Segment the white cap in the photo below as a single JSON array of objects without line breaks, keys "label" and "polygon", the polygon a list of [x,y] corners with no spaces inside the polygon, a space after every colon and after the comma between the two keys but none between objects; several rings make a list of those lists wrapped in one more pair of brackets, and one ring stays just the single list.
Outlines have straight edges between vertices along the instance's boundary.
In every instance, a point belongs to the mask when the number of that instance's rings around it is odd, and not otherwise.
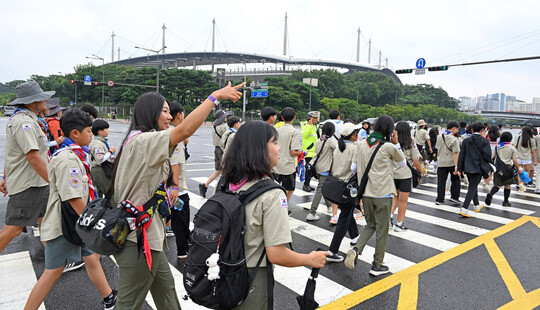
[{"label": "white cap", "polygon": [[341,128],[340,131],[340,135],[343,136],[349,136],[355,129],[359,129],[363,126],[361,124],[357,125],[356,125],[352,123],[344,123]]}]

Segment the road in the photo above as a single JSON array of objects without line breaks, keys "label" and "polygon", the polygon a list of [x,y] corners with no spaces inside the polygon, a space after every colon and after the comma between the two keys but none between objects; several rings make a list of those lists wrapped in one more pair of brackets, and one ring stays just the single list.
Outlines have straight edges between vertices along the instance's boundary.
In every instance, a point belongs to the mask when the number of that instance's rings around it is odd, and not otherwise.
[{"label": "road", "polygon": [[[540,197],[529,190],[525,194],[512,190],[512,208],[502,208],[502,190],[497,194],[491,207],[486,207],[472,218],[464,219],[458,216],[458,205],[435,205],[435,177],[431,173],[427,182],[413,191],[410,198],[405,223],[410,229],[406,232],[390,232],[385,261],[393,274],[376,278],[368,275],[376,239],[370,240],[354,271],[349,270],[342,263],[330,264],[323,268],[317,281],[316,300],[330,309],[341,309],[345,307],[395,309],[398,304],[411,302],[407,296],[415,296],[417,308],[461,308],[494,309],[540,288],[539,235]],[[0,256],[0,309],[21,309],[33,285],[44,269],[44,249],[38,238],[30,232],[17,237]],[[307,212],[302,207],[310,204],[313,194],[299,190],[301,183],[297,181],[297,189],[292,196],[290,224],[295,251],[305,253],[329,246],[334,228],[329,223],[330,215],[326,213],[326,207],[321,205],[319,209],[321,220],[314,222],[305,222]],[[101,309],[101,299],[83,269],[63,274],[45,301],[43,309]],[[213,171],[213,147],[211,143],[211,126],[202,126],[190,139],[188,149],[191,155],[187,164],[188,184],[191,201],[191,215],[195,214],[205,200],[198,195],[198,184],[204,181]],[[310,270],[304,267],[292,268],[276,267],[275,309],[297,309],[296,296],[303,293]],[[165,251],[173,270],[179,297],[184,294],[181,272],[184,262],[177,260],[174,239],[168,238],[169,249]],[[110,144],[119,147],[129,125],[122,123],[110,123]],[[103,268],[112,287],[118,282],[118,268],[110,257],[102,257]],[[513,293],[506,276],[500,266],[510,266],[523,289]],[[3,167],[6,118],[0,118],[0,163]],[[3,226],[7,198],[0,198],[0,226]],[[181,299],[182,309],[200,309],[195,304]],[[342,256],[349,248],[349,239],[345,238],[340,248]],[[149,294],[144,309],[155,309]],[[494,253],[492,241],[502,253],[502,259]],[[403,280],[410,278],[412,273],[417,286]],[[480,187],[481,200],[488,191]],[[461,194],[462,200],[467,190],[463,184]],[[416,295],[410,293],[409,287],[416,287]],[[366,221],[360,220],[356,223],[362,228]],[[519,227],[509,231],[511,225]]]}]

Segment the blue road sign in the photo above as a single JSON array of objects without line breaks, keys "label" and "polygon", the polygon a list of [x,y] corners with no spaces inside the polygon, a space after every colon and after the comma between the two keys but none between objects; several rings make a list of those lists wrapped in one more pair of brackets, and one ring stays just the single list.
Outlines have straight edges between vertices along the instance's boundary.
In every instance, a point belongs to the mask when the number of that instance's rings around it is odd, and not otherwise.
[{"label": "blue road sign", "polygon": [[251,91],[251,97],[268,97],[268,89],[255,89]]},{"label": "blue road sign", "polygon": [[418,69],[422,69],[424,68],[426,64],[426,60],[423,58],[419,58],[416,63],[417,70]]},{"label": "blue road sign", "polygon": [[84,81],[89,82],[91,82],[91,76],[87,75],[84,77]]},{"label": "blue road sign", "polygon": [[73,101],[70,101],[70,106],[72,106],[74,104]]}]

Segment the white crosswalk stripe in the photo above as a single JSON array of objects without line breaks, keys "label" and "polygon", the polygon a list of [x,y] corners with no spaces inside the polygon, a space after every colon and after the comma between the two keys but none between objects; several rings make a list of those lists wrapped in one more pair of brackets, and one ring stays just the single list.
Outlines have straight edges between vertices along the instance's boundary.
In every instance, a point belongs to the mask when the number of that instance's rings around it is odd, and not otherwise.
[{"label": "white crosswalk stripe", "polygon": [[[23,309],[30,293],[37,281],[31,259],[28,251],[2,255],[1,254],[0,259],[0,309],[9,310],[14,310]],[[39,309],[44,310],[45,306],[42,304]]]}]

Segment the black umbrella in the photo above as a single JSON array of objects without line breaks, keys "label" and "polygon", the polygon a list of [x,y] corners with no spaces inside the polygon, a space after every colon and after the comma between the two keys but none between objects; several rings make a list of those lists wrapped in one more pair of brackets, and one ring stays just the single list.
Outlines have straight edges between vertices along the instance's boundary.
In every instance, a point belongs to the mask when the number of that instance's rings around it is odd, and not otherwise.
[{"label": "black umbrella", "polygon": [[318,275],[320,268],[313,268],[310,276],[307,282],[305,290],[303,295],[296,297],[299,304],[301,310],[313,310],[318,308],[319,304],[314,300],[314,296],[316,283],[316,279]]}]

